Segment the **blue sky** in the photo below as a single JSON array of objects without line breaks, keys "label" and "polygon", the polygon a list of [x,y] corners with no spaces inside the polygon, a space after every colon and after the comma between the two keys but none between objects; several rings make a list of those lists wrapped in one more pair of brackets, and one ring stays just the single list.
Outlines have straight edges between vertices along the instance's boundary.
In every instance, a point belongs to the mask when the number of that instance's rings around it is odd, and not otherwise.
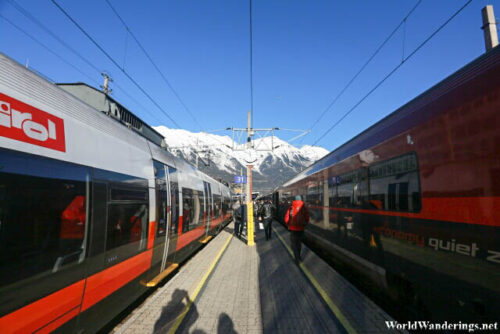
[{"label": "blue sky", "polygon": [[[418,1],[415,0],[342,1],[253,0],[254,127],[274,127],[298,129],[308,129],[374,51]],[[246,114],[250,107],[249,44],[249,2],[236,0],[184,1],[127,1],[109,0],[154,60],[205,131],[229,127],[246,127]],[[498,18],[500,11],[500,1],[475,0],[317,145],[332,150],[483,53],[484,45],[480,10],[487,4],[494,4]],[[192,131],[201,130],[152,66],[104,0],[56,0],[60,5],[143,87],[182,128]],[[312,144],[335,122],[402,60],[404,47],[406,56],[467,1],[465,0],[423,0],[407,21],[404,30],[400,29],[309,135],[294,143]],[[85,82],[96,87],[103,82],[100,73],[81,60],[13,7],[8,0],[0,0],[0,14],[16,24],[78,69],[69,66],[0,17],[0,51],[42,73],[56,82]],[[48,0],[14,0],[99,69],[108,72],[114,79],[112,96],[151,125],[175,126]],[[281,139],[292,138],[297,133],[279,132]]]}]

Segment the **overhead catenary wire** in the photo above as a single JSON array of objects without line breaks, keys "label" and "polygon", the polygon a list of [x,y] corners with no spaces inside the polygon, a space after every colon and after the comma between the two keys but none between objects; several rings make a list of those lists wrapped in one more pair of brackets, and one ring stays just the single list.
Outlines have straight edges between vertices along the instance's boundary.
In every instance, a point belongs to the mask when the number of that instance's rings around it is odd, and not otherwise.
[{"label": "overhead catenary wire", "polygon": [[399,64],[394,68],[381,80],[366,94],[350,109],[336,122],[314,142],[313,146],[315,145],[329,133],[349,115],[353,111],[367,98],[390,77],[408,60],[414,55],[429,41],[450,22],[463,10],[473,1],[469,0],[440,26],[426,39],[413,50],[407,57],[403,58]]},{"label": "overhead catenary wire", "polygon": [[77,23],[75,19],[58,4],[55,0],[50,0],[71,22],[92,42],[112,63],[123,72],[123,73],[143,94],[164,114],[176,127],[181,128],[180,126],[150,95],[150,94],[146,92],[144,88],[135,81],[135,79],[131,76],[122,68],[119,65],[92,37],[88,34],[86,30]]},{"label": "overhead catenary wire", "polygon": [[[17,10],[27,18],[52,37],[81,60],[98,73],[101,74],[102,71],[95,65],[73,48],[37,19],[15,1],[13,0],[8,0],[9,4],[13,6]],[[62,57],[34,36],[15,24],[4,16],[0,16],[6,21],[31,39],[56,57],[87,78],[98,87],[99,83],[89,75],[85,73],[79,68]],[[158,117],[147,108],[140,103],[118,84],[114,82],[114,86],[117,88],[132,101],[160,123],[163,123]]]},{"label": "overhead catenary wire", "polygon": [[344,87],[334,98],[309,128],[311,131],[344,93],[364,70],[375,57],[387,43],[407,20],[420,4],[423,0],[419,0],[392,31],[383,42],[382,42],[368,59]]},{"label": "overhead catenary wire", "polygon": [[[130,35],[134,40],[145,55],[166,84],[180,103],[183,107],[188,113],[201,130],[203,130],[203,128],[189,108],[187,106],[183,100],[179,95],[165,75],[160,69],[138,39],[134,34],[126,23],[124,19],[122,18],[114,7],[109,0],[106,0],[106,2],[120,21],[127,31],[127,36]],[[125,58],[124,61],[125,64]]]}]

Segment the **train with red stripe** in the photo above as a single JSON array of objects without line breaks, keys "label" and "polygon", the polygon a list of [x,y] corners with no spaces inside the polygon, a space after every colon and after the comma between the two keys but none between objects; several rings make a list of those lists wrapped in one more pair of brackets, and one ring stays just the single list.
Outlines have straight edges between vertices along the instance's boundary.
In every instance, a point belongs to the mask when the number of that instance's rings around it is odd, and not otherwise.
[{"label": "train with red stripe", "polygon": [[311,220],[306,230],[306,239],[353,278],[382,291],[383,298],[391,298],[401,305],[412,306],[409,317],[420,320],[483,321],[499,321],[500,300],[500,47],[495,47],[327,155],[277,189],[274,195],[280,220],[296,195],[301,195],[308,208]]},{"label": "train with red stripe", "polygon": [[[82,87],[84,94],[78,98],[69,92],[77,88],[70,85],[62,87],[52,84],[4,55],[0,56],[0,333],[61,332],[95,333],[127,307],[148,289],[158,283],[230,220],[230,188],[202,173],[185,161],[174,156],[162,147],[162,143],[150,140],[152,135],[161,136],[108,96],[88,86]],[[93,107],[94,102],[110,108],[107,114]]]}]

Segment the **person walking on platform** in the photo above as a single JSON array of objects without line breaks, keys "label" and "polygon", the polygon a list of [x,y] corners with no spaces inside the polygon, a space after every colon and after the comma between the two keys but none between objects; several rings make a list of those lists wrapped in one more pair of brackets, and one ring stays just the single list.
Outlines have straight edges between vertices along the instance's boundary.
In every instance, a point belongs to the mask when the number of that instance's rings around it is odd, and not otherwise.
[{"label": "person walking on platform", "polygon": [[267,240],[271,239],[272,223],[274,208],[270,201],[267,201],[259,207],[259,220],[263,220],[262,221],[264,225],[264,228],[266,239]]},{"label": "person walking on platform", "polygon": [[295,263],[298,264],[301,260],[301,246],[304,235],[304,230],[306,226],[309,221],[309,215],[307,209],[304,204],[300,195],[297,195],[285,215],[284,220],[287,225],[290,232],[290,237],[291,245],[294,255],[295,259]]}]

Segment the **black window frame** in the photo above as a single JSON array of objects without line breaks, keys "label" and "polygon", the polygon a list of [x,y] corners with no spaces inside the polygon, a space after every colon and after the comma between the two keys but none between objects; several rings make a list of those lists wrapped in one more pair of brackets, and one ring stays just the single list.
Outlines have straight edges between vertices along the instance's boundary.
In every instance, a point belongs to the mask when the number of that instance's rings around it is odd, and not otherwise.
[{"label": "black window frame", "polygon": [[[64,246],[65,252],[58,255],[54,254],[51,264],[46,266],[34,263],[35,268],[29,268],[30,264],[23,261],[19,263],[23,268],[28,267],[24,272],[22,270],[8,269],[8,263],[6,259],[0,261],[0,275],[9,279],[0,284],[0,316],[10,312],[82,279],[84,277],[86,260],[89,256],[90,226],[92,211],[93,168],[86,166],[69,162],[22,152],[0,148],[0,174],[5,173],[11,181],[13,176],[33,178],[47,183],[47,185],[39,184],[47,191],[53,191],[58,187],[53,184],[49,186],[50,181],[61,182],[64,190],[71,191],[76,191],[79,187],[71,182],[81,182],[80,186],[84,188],[84,202],[85,218],[83,234],[82,238],[78,238],[74,244],[75,253]],[[68,194],[58,194],[54,197],[45,195],[36,200],[39,207],[45,210],[52,205],[59,206],[64,209],[56,216],[62,218],[63,213],[79,195],[67,193]],[[0,212],[0,219],[5,221],[0,226],[0,252],[7,256],[12,256],[13,252],[7,251],[9,240],[20,241],[12,233],[12,229],[4,230],[8,226],[4,216]],[[28,193],[23,186],[30,183],[26,180],[22,182],[12,181],[15,185],[16,191],[24,194],[26,200],[35,201],[34,197],[26,197]],[[67,240],[62,237],[62,225],[55,229],[51,227],[50,233],[57,232],[53,236],[53,240]],[[51,253],[39,248],[37,256],[45,256]],[[61,199],[64,195],[74,199],[69,202]],[[26,214],[33,214],[31,210],[22,210]],[[2,198],[2,204],[8,203],[6,197]],[[14,223],[13,228],[24,225]],[[42,246],[46,247],[50,244],[44,241]],[[2,237],[3,232],[8,233],[4,236],[7,240]],[[52,203],[45,204],[44,199]],[[27,229],[23,229],[22,233],[26,233]],[[4,196],[12,196],[8,195],[5,191]],[[29,196],[35,196],[32,192]],[[55,210],[53,206],[50,210]]]},{"label": "black window frame", "polygon": [[[382,207],[377,209],[385,211],[419,213],[422,209],[422,190],[420,180],[418,157],[416,152],[409,152],[402,155],[378,162],[368,167],[368,171],[370,186],[370,193],[369,195],[370,201],[381,201],[380,193],[374,194],[372,190],[375,186],[375,182],[386,179],[388,181],[381,184],[384,191],[384,198]],[[418,188],[418,192],[412,191],[410,194],[410,184],[414,181]],[[405,198],[401,199],[402,192],[406,193]],[[403,180],[406,175],[408,181]],[[387,203],[385,203],[385,196],[387,196]],[[392,178],[392,183],[388,180]],[[401,205],[399,203],[406,203]]]},{"label": "black window frame", "polygon": [[[110,267],[124,260],[137,255],[147,250],[147,245],[149,237],[148,228],[149,230],[149,187],[147,179],[131,175],[99,169],[94,169],[94,180],[104,186],[106,194],[106,204],[104,210],[106,213],[106,218],[104,222],[104,236],[103,251],[105,254],[104,267]],[[116,217],[113,210],[121,205],[121,214],[125,216],[125,212],[132,212],[141,214],[142,219],[141,232],[141,238],[137,241],[131,240],[132,229],[137,222],[122,222],[126,228],[131,226],[131,230],[125,230],[122,234],[122,241],[127,240],[125,234],[129,237],[129,242],[121,242],[111,241],[112,235],[110,232],[111,228],[112,218]],[[118,197],[112,196],[119,191],[122,191],[128,195]],[[138,205],[141,208],[130,209],[134,205]],[[137,197],[131,197],[132,193],[138,195]]]}]

